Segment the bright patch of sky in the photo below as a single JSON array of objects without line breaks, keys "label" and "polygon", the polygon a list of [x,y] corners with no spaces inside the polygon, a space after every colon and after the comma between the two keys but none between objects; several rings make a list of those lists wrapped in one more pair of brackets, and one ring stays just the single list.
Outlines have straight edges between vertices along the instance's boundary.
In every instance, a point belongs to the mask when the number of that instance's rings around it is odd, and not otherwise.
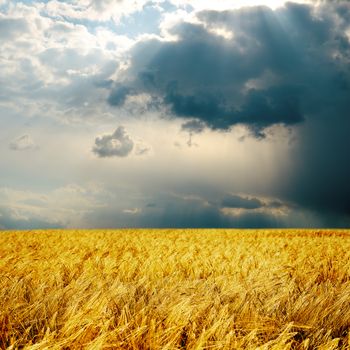
[{"label": "bright patch of sky", "polygon": [[127,37],[135,38],[140,35],[145,34],[160,34],[159,25],[162,18],[162,14],[164,10],[161,5],[153,3],[146,3],[141,10],[128,16],[125,16],[121,18],[120,22],[116,23],[114,27],[115,32],[119,34],[129,36]]}]

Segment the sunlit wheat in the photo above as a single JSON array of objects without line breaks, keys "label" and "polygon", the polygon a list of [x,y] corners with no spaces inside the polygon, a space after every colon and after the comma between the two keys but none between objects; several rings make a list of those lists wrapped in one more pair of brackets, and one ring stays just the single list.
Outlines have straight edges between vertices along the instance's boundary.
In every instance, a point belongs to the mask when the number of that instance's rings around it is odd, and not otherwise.
[{"label": "sunlit wheat", "polygon": [[128,230],[0,232],[0,349],[241,349],[350,349],[350,231],[279,230],[263,231],[213,230]]}]

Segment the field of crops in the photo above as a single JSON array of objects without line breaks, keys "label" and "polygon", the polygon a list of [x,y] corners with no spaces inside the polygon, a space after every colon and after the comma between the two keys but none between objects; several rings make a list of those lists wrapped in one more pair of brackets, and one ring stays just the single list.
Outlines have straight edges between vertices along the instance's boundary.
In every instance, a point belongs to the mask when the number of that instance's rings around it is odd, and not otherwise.
[{"label": "field of crops", "polygon": [[79,230],[11,232],[0,232],[0,349],[226,349],[350,349],[350,231],[262,230],[129,230]]}]

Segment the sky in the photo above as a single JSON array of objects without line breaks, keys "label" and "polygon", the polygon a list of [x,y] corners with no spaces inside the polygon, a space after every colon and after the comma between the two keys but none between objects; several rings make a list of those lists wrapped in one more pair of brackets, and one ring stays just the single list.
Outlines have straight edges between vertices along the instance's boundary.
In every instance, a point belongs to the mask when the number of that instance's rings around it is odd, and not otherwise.
[{"label": "sky", "polygon": [[220,0],[45,0],[0,0],[0,229],[158,227],[276,228],[293,227],[350,227],[350,2],[344,1]]}]

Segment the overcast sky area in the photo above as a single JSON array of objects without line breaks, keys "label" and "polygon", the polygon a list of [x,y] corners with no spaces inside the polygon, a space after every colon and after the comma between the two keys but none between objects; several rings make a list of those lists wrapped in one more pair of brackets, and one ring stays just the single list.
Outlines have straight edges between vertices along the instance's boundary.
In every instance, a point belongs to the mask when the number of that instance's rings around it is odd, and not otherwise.
[{"label": "overcast sky area", "polygon": [[350,227],[350,3],[346,1],[299,1],[295,2],[246,0],[66,0],[0,0],[0,229],[145,227]]}]

